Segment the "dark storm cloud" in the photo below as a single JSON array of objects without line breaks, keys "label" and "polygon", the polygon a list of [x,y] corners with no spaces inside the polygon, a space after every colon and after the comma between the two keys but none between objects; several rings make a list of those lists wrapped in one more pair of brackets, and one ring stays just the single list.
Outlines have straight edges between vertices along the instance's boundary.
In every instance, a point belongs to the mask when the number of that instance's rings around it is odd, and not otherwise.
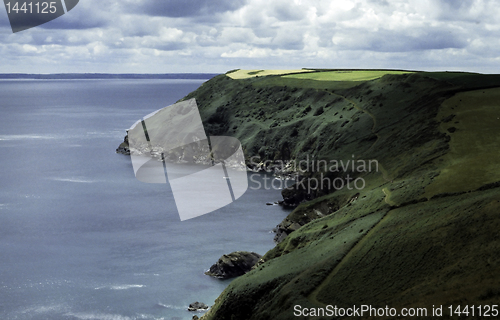
[{"label": "dark storm cloud", "polygon": [[40,26],[41,28],[48,29],[67,29],[80,30],[94,28],[103,28],[109,25],[109,22],[105,18],[93,15],[76,15],[72,16],[67,14],[59,18],[51,21]]},{"label": "dark storm cloud", "polygon": [[406,52],[430,50],[455,49],[465,48],[467,44],[465,37],[446,30],[428,28],[428,29],[423,28],[419,30],[407,30],[399,31],[382,29],[375,32],[367,32],[364,30],[344,30],[336,33],[341,35],[341,39],[334,43],[334,47],[345,50],[362,50],[378,52]]},{"label": "dark storm cloud", "polygon": [[0,5],[0,28],[7,27],[10,29],[11,29],[8,17],[6,10],[5,11],[2,7],[4,7]]},{"label": "dark storm cloud", "polygon": [[180,17],[189,17],[212,16],[218,13],[222,13],[239,9],[247,3],[247,0],[176,0],[154,1],[129,1],[123,2],[129,4],[129,9],[152,16],[159,16],[179,18]]},{"label": "dark storm cloud", "polygon": [[474,5],[474,1],[467,1],[447,0],[438,0],[438,2],[443,9],[445,10],[460,11],[464,10],[468,10]]},{"label": "dark storm cloud", "polygon": [[468,1],[444,0],[437,1],[439,8],[439,19],[446,21],[466,21],[475,23],[479,23],[485,20],[485,10],[486,4],[484,3],[489,3],[491,1],[476,1],[472,0]]},{"label": "dark storm cloud", "polygon": [[274,17],[281,21],[295,21],[300,20],[304,18],[305,12],[300,7],[291,5],[288,1],[284,3],[278,4],[274,6],[273,10],[271,12]]},{"label": "dark storm cloud", "polygon": [[467,45],[466,41],[448,31],[436,30],[423,30],[420,34],[416,35],[400,34],[396,32],[380,31],[373,37],[366,49],[369,50],[384,52],[404,52],[428,50],[436,50],[454,48],[463,48]]}]

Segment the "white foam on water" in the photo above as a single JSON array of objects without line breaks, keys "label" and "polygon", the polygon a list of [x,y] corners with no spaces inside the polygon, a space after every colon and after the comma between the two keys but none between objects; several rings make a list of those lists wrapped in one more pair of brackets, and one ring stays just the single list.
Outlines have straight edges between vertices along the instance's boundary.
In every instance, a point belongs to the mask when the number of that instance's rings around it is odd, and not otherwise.
[{"label": "white foam on water", "polygon": [[65,182],[83,183],[93,183],[97,182],[96,180],[92,180],[77,178],[51,178],[51,180]]},{"label": "white foam on water", "polygon": [[78,319],[83,320],[137,320],[141,319],[146,320],[165,320],[166,318],[162,317],[158,317],[153,315],[147,314],[139,314],[139,313],[135,316],[131,317],[118,314],[113,314],[97,312],[72,312],[70,307],[62,304],[57,305],[37,306],[32,306],[22,310],[18,313],[23,315],[34,316],[38,319],[43,316],[43,319],[50,319],[50,315],[54,315],[55,314]]},{"label": "white foam on water", "polygon": [[37,306],[33,306],[26,308],[19,312],[22,314],[32,314],[37,313],[35,314],[52,313],[58,313],[67,312],[68,308],[69,307],[61,304],[56,304],[58,305]]},{"label": "white foam on water", "polygon": [[109,289],[112,290],[126,290],[134,288],[141,288],[146,287],[145,285],[133,284],[131,285],[120,285],[108,286],[96,287],[95,290]]},{"label": "white foam on water", "polygon": [[108,287],[112,290],[125,290],[133,288],[142,288],[146,286],[144,285],[117,285],[119,286],[114,286]]},{"label": "white foam on water", "polygon": [[12,141],[31,140],[43,140],[56,139],[56,137],[52,135],[33,134],[31,135],[0,135],[0,141]]},{"label": "white foam on water", "polygon": [[37,195],[33,194],[19,194],[18,197],[24,199],[40,199],[41,197]]},{"label": "white foam on water", "polygon": [[85,320],[134,320],[134,318],[131,318],[127,316],[124,316],[117,314],[93,313],[74,313],[70,312],[65,314],[65,316],[71,316],[78,319]]},{"label": "white foam on water", "polygon": [[124,134],[123,130],[112,130],[110,131],[92,131],[86,132],[86,136],[91,137],[119,137],[123,138]]},{"label": "white foam on water", "polygon": [[136,318],[134,319],[138,319],[155,320],[165,320],[168,318],[162,317],[158,318],[153,315],[145,314],[138,314]]},{"label": "white foam on water", "polygon": [[162,303],[158,302],[158,306],[160,306],[164,308],[176,310],[187,310],[187,307],[179,306],[175,306]]}]

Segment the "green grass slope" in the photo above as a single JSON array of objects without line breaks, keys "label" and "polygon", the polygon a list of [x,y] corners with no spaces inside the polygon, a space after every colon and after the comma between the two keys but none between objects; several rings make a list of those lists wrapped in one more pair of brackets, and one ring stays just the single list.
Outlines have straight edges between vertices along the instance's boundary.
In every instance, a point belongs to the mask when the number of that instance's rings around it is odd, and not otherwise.
[{"label": "green grass slope", "polygon": [[345,178],[346,173],[364,179],[367,185],[361,190],[343,188],[336,191],[318,188],[309,192],[308,201],[297,207],[277,228],[285,236],[279,244],[267,253],[253,270],[230,284],[203,319],[292,319],[294,306],[323,307],[329,304],[345,307],[368,304],[378,307],[430,307],[434,305],[495,304],[500,296],[500,237],[497,230],[500,226],[500,167],[498,161],[500,117],[499,76],[462,73],[388,72],[350,71],[349,79],[332,78],[332,71],[317,70],[307,73],[258,75],[234,79],[225,75],[216,76],[186,98],[196,98],[208,135],[232,135],[241,141],[247,158],[258,155],[261,160],[315,159],[332,160],[378,160],[378,171],[334,173],[318,170],[305,173],[310,179],[323,174]]}]

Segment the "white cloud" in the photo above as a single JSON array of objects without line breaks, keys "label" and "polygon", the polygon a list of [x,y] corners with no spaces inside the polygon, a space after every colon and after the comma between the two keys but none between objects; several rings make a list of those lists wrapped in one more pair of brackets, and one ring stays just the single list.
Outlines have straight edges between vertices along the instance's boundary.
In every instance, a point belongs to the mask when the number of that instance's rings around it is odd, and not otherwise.
[{"label": "white cloud", "polygon": [[269,50],[256,48],[251,48],[253,49],[241,49],[234,51],[225,52],[221,54],[221,57],[226,58],[261,58],[268,57],[270,54]]},{"label": "white cloud", "polygon": [[24,51],[24,52],[28,53],[37,52],[38,50],[37,48],[31,45],[26,44],[22,46],[22,47]]}]

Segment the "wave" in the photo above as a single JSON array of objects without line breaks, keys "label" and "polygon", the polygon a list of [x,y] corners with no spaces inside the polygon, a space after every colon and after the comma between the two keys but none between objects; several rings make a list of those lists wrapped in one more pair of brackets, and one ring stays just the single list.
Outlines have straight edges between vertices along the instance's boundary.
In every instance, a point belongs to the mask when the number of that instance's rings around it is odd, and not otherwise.
[{"label": "wave", "polygon": [[148,320],[165,320],[165,317],[158,317],[153,315],[147,314],[139,314],[131,317],[118,314],[114,314],[95,312],[75,312],[71,311],[69,306],[60,304],[59,305],[39,306],[33,306],[20,311],[14,318],[18,318],[19,314],[23,314],[23,320],[26,315],[31,316],[37,315],[36,318],[43,315],[44,319],[50,319],[52,314],[52,316],[57,315],[67,317],[71,317],[71,319],[88,320],[141,320],[139,319]]},{"label": "wave", "polygon": [[124,316],[117,314],[93,313],[74,313],[70,312],[65,314],[65,316],[70,316],[78,319],[85,320],[134,320],[134,318],[131,318],[127,316]]},{"label": "wave", "polygon": [[41,197],[37,195],[31,194],[18,194],[17,196],[21,198],[26,198],[26,199],[30,198],[35,199],[40,199]]},{"label": "wave", "polygon": [[161,317],[157,317],[153,315],[147,314],[137,314],[137,316],[130,317],[117,314],[95,313],[81,313],[83,312],[77,313],[69,312],[63,315],[83,320],[141,320],[139,319],[148,320],[164,320],[167,318]]},{"label": "wave", "polygon": [[105,286],[95,288],[95,290],[107,289],[114,290],[125,290],[133,288],[140,288],[147,287],[144,285],[140,285],[135,284],[131,285],[123,285]]},{"label": "wave", "polygon": [[44,140],[55,139],[56,137],[52,135],[43,135],[34,134],[30,135],[0,135],[0,141],[11,141],[30,140],[39,140],[37,139]]},{"label": "wave", "polygon": [[[166,320],[166,318],[165,317],[161,317],[159,318],[153,315],[145,314],[138,314],[136,318],[134,319],[140,320],[138,319],[153,320]],[[176,318],[171,318],[174,319]]]},{"label": "wave", "polygon": [[162,303],[158,302],[157,305],[158,306],[168,309],[179,310],[187,310],[187,307],[179,306],[175,306]]},{"label": "wave", "polygon": [[95,180],[88,180],[76,178],[51,178],[51,180],[65,182],[85,183],[91,183],[98,182]]},{"label": "wave", "polygon": [[63,139],[74,138],[81,139],[109,137],[118,138],[118,137],[123,138],[124,134],[122,130],[114,130],[110,131],[95,131],[87,132],[84,134],[79,135],[77,134],[35,134],[13,135],[0,135],[0,141],[18,141],[41,140],[46,140]]},{"label": "wave", "polygon": [[[178,306],[170,305],[159,302],[158,301],[157,306],[168,309],[177,310],[182,310],[186,311],[187,309],[187,307],[185,306]],[[200,310],[197,312],[202,312],[204,313],[211,309],[210,305],[209,308],[205,310]]]},{"label": "wave", "polygon": [[40,306],[32,306],[20,311],[21,314],[32,314],[55,313],[59,313],[64,312],[69,310],[68,306],[60,304],[56,305]]},{"label": "wave", "polygon": [[109,131],[94,131],[86,132],[86,136],[89,137],[93,138],[96,137],[121,137],[121,139],[124,135],[124,134],[123,130],[113,130]]}]

